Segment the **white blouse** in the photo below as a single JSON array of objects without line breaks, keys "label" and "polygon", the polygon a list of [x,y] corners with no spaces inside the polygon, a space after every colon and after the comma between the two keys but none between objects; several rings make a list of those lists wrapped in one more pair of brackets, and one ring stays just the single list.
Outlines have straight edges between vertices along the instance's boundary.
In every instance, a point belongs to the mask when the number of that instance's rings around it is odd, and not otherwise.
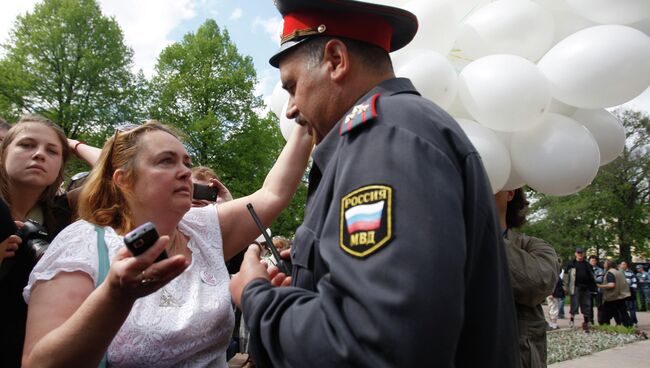
[{"label": "white blouse", "polygon": [[[188,247],[192,253],[192,262],[184,272],[158,291],[136,301],[129,315],[110,345],[108,351],[108,362],[110,367],[227,367],[225,355],[234,325],[234,317],[229,288],[229,276],[224,262],[223,247],[216,206],[212,205],[200,208],[193,208],[184,216],[179,225],[180,231],[189,237]],[[38,280],[50,280],[60,272],[82,271],[86,273],[96,282],[98,271],[97,236],[94,225],[81,219],[65,228],[53,241],[45,254],[33,270],[23,294],[28,304],[32,285]],[[105,226],[105,240],[111,261],[123,245],[123,237],[116,234],[112,228]]]}]

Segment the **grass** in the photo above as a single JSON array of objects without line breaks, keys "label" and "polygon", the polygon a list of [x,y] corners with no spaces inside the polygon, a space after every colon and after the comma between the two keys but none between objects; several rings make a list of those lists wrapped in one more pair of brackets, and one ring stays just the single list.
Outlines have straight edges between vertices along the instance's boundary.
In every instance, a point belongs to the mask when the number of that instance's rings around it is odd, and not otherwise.
[{"label": "grass", "polygon": [[600,331],[605,333],[622,334],[635,334],[637,330],[633,327],[627,327],[620,325],[596,325],[591,327],[592,330]]}]

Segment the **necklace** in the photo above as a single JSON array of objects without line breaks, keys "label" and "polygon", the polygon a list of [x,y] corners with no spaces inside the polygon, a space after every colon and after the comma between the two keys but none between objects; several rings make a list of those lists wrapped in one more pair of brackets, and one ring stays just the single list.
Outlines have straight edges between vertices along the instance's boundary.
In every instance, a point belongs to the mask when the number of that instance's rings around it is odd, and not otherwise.
[{"label": "necklace", "polygon": [[183,238],[184,237],[177,228],[176,228],[170,238],[170,244],[168,248],[168,254],[170,257],[174,255],[179,254],[181,253]]},{"label": "necklace", "polygon": [[[170,285],[166,284],[160,291],[159,306],[162,307],[180,307],[183,305],[182,298],[179,296],[175,295],[177,290]],[[173,256],[182,252],[182,244],[184,239],[184,235],[176,228],[173,233],[170,237],[170,244],[167,250],[168,256]]]}]

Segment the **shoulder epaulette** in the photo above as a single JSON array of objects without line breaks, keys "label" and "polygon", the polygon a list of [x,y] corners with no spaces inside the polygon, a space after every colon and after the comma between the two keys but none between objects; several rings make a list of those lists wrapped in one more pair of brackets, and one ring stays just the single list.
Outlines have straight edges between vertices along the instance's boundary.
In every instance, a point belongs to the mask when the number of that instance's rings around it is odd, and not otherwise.
[{"label": "shoulder epaulette", "polygon": [[339,123],[339,132],[341,136],[344,135],[358,127],[372,121],[377,117],[376,102],[381,93],[377,93],[361,103],[353,107]]}]

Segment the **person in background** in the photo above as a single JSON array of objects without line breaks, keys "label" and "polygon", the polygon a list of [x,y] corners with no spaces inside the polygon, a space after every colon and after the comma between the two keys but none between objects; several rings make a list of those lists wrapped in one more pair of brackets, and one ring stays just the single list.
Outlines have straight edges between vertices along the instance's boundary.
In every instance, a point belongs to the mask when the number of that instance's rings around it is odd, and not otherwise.
[{"label": "person in background", "polygon": [[599,324],[609,324],[613,316],[617,324],[622,324],[627,327],[632,325],[626,308],[625,301],[630,295],[630,291],[624,275],[620,271],[616,269],[616,263],[612,260],[606,260],[604,265],[605,269],[604,282],[596,286],[603,290],[603,304],[599,310],[598,321]]},{"label": "person in background", "polygon": [[582,325],[582,330],[589,331],[589,324],[593,322],[593,312],[591,303],[592,297],[592,293],[596,288],[595,278],[592,267],[586,260],[583,247],[577,247],[575,253],[575,258],[569,262],[565,270],[563,282],[565,295],[571,296],[570,315],[570,327],[574,327],[574,319],[580,310],[584,318]]},{"label": "person in background", "polygon": [[[291,251],[292,277],[268,271],[260,261],[260,248],[249,246],[239,273],[230,281],[233,300],[241,308],[250,332],[250,352],[259,367],[459,367],[518,367],[517,327],[508,266],[490,185],[479,155],[453,118],[436,105],[421,97],[409,79],[396,78],[388,53],[406,45],[417,32],[417,19],[408,11],[390,6],[347,0],[274,1],[284,20],[282,45],[269,62],[280,70],[282,84],[289,94],[287,117],[308,128],[316,144],[309,180],[304,222],[297,230]],[[274,287],[291,283],[294,287]]]},{"label": "person in background", "polygon": [[650,310],[650,274],[647,272],[642,264],[636,266],[637,271],[636,275],[638,282],[638,289],[640,298],[640,311]]},{"label": "person in background", "polygon": [[[547,303],[549,307],[549,330],[555,330],[559,329],[557,322],[559,316],[560,306],[560,299],[564,298],[564,294],[562,280],[562,273],[560,272],[558,279],[552,294],[547,297]],[[559,257],[557,261],[561,264]]]},{"label": "person in background", "polygon": [[[595,255],[591,255],[588,259],[589,263],[592,267],[594,274],[596,284],[602,284],[604,280],[604,275],[605,271],[599,265],[599,258]],[[598,288],[596,292],[592,294],[592,316],[593,314],[593,308],[594,306],[598,308],[602,305],[602,289]]]},{"label": "person in background", "polygon": [[[44,256],[34,269],[23,295],[29,306],[23,362],[24,367],[47,365],[67,367],[98,366],[107,352],[108,366],[159,366],[226,367],[226,352],[234,322],[228,287],[229,276],[224,262],[250,243],[259,231],[246,208],[246,203],[254,203],[262,223],[271,223],[289,203],[305,170],[311,147],[311,140],[304,128],[295,129],[261,188],[252,194],[223,204],[192,208],[191,161],[186,149],[173,131],[159,122],[150,121],[142,125],[116,134],[106,144],[82,191],[79,201],[80,220],[69,226],[56,237]],[[152,247],[136,257],[124,247],[123,236],[139,226],[152,221],[161,236]],[[104,281],[99,283],[102,248],[112,260]],[[154,262],[164,249],[169,258]]]},{"label": "person in background", "polygon": [[[566,295],[564,291],[565,287],[563,281],[562,284],[562,290],[561,297],[558,298],[558,308],[559,310],[558,315],[558,319],[565,319],[565,305]],[[564,280],[564,269],[562,269],[560,273],[560,279]]]},{"label": "person in background", "polygon": [[[233,198],[227,187],[223,184],[218,176],[211,168],[204,166],[197,166],[192,168],[192,182],[197,184],[206,185],[217,188],[218,192],[216,204],[220,204],[232,200]],[[210,201],[202,199],[198,200],[193,198],[193,206],[198,207],[204,206],[212,203]]]},{"label": "person in background", "polygon": [[[28,220],[35,221],[42,230],[45,240],[49,242],[66,226],[71,222],[76,201],[76,196],[66,194],[58,195],[57,192],[64,178],[64,169],[70,152],[64,132],[59,126],[49,120],[37,115],[25,115],[8,131],[0,147],[0,197],[8,204],[12,219],[23,223]],[[5,250],[5,259],[0,270],[0,293],[2,300],[0,304],[0,314],[5,317],[0,333],[0,344],[3,352],[0,356],[0,367],[20,367],[27,312],[27,306],[22,297],[22,289],[27,284],[28,276],[37,261],[37,254],[31,252],[26,248],[20,251],[20,245],[16,243]]]},{"label": "person in background", "polygon": [[286,238],[282,236],[274,236],[272,240],[273,240],[274,245],[279,252],[287,251],[290,250],[291,246],[291,241]]},{"label": "person in background", "polygon": [[552,293],[558,281],[561,266],[554,248],[543,240],[538,238],[528,236],[514,230],[525,224],[528,205],[523,188],[514,190],[502,191],[496,194],[495,199],[504,238],[516,308],[519,331],[519,345],[522,368],[541,367],[547,367],[547,351],[546,332],[548,327],[541,304],[548,295]]},{"label": "person in background", "polygon": [[10,129],[11,129],[12,125],[6,122],[4,119],[0,118],[0,145]]},{"label": "person in background", "polygon": [[630,317],[630,322],[635,326],[639,323],[636,314],[636,299],[638,282],[635,274],[629,267],[627,261],[622,260],[619,265],[620,272],[622,272],[625,278],[630,290],[630,295],[626,298],[625,303],[628,312]]},{"label": "person in background", "polygon": [[[67,140],[70,151],[76,155],[79,158],[84,161],[92,168],[98,160],[101,153],[101,149],[87,144],[83,141],[68,138]],[[129,124],[126,126],[132,126],[135,124]],[[118,129],[122,129],[119,127],[123,125],[118,125]]]}]

